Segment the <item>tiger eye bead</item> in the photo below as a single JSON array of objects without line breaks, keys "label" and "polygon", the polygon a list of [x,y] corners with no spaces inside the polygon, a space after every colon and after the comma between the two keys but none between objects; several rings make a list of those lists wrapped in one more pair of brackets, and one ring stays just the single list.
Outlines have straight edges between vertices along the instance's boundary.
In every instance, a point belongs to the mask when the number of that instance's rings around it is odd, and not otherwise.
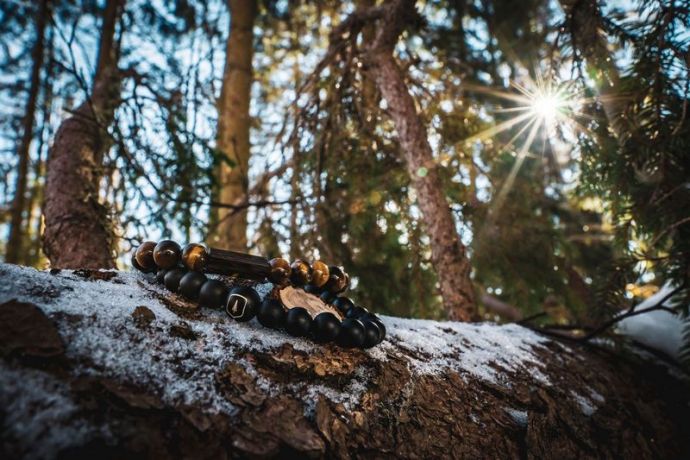
[{"label": "tiger eye bead", "polygon": [[156,243],[151,241],[146,241],[139,246],[136,251],[135,255],[136,261],[143,271],[149,272],[154,270],[156,268],[156,264],[153,257],[153,253]]},{"label": "tiger eye bead", "polygon": [[185,246],[182,252],[181,258],[183,263],[189,270],[198,271],[204,271],[206,267],[208,254],[206,247],[200,244],[192,243]]},{"label": "tiger eye bead", "polygon": [[308,263],[302,260],[298,259],[292,263],[291,267],[291,271],[290,280],[293,284],[297,286],[301,286],[309,282],[310,277],[311,273],[311,268]]},{"label": "tiger eye bead", "polygon": [[273,283],[281,286],[287,284],[290,277],[291,272],[291,268],[289,263],[286,259],[280,258],[275,258],[268,261],[271,268],[271,271],[268,278]]},{"label": "tiger eye bead", "polygon": [[312,264],[312,268],[310,284],[320,288],[328,282],[330,273],[327,265],[321,261],[317,260]]},{"label": "tiger eye bead", "polygon": [[169,269],[174,267],[179,263],[181,252],[181,248],[179,244],[171,240],[163,240],[156,245],[153,251],[153,259],[158,267],[164,269]]},{"label": "tiger eye bead", "polygon": [[329,279],[325,286],[328,291],[335,294],[342,292],[347,288],[349,282],[349,278],[345,272],[339,267],[335,266],[330,266],[329,269],[330,274]]}]

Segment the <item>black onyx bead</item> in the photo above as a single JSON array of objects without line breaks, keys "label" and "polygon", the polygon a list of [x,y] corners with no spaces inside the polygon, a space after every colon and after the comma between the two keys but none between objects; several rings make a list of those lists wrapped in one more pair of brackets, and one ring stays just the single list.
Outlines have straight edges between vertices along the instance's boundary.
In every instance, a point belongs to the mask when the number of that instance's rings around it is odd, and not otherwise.
[{"label": "black onyx bead", "polygon": [[173,269],[168,271],[164,277],[164,281],[165,287],[169,290],[173,292],[177,292],[181,279],[187,272],[186,270],[178,268],[179,269]]},{"label": "black onyx bead", "polygon": [[328,291],[323,291],[325,292],[322,292],[320,296],[319,296],[322,301],[327,304],[331,304],[334,300],[336,296],[332,293]]},{"label": "black onyx bead", "polygon": [[135,254],[136,261],[141,270],[147,272],[151,272],[155,270],[156,266],[155,262],[153,258],[153,251],[157,243],[150,241],[146,241],[139,246],[136,251]]},{"label": "black onyx bead", "polygon": [[359,348],[364,345],[365,337],[365,328],[362,322],[356,319],[347,318],[341,322],[341,330],[337,338],[337,343],[341,346],[351,348]]},{"label": "black onyx bead", "polygon": [[218,280],[214,279],[208,279],[201,287],[199,293],[199,304],[205,307],[217,309],[223,306],[227,297],[228,289],[225,284]]},{"label": "black onyx bead", "polygon": [[331,304],[338,309],[341,313],[345,314],[350,308],[354,306],[354,302],[347,297],[342,296],[336,298]]},{"label": "black onyx bead", "polygon": [[277,299],[265,299],[258,308],[257,317],[259,323],[268,328],[279,328],[284,326],[286,318],[286,312],[282,304]]},{"label": "black onyx bead", "polygon": [[297,337],[303,337],[308,335],[311,329],[312,319],[307,310],[301,307],[293,307],[288,310],[286,320],[285,328],[290,335]]},{"label": "black onyx bead", "polygon": [[345,315],[348,318],[358,319],[362,316],[368,313],[368,309],[358,306],[351,306],[347,311]]},{"label": "black onyx bead", "polygon": [[373,321],[363,321],[364,326],[365,330],[364,335],[364,341],[363,348],[370,348],[381,342],[380,341],[381,332],[377,323]]},{"label": "black onyx bead", "polygon": [[156,245],[153,251],[153,259],[158,267],[168,269],[175,267],[180,262],[181,248],[179,244],[171,240],[163,240]]},{"label": "black onyx bead", "polygon": [[163,284],[164,282],[164,278],[167,273],[170,270],[166,269],[159,269],[157,273],[156,274],[156,282],[160,284]]},{"label": "black onyx bead", "polygon": [[303,287],[304,291],[310,294],[317,295],[321,294],[320,293],[320,288],[312,284],[308,284]]},{"label": "black onyx bead", "polygon": [[375,319],[377,320],[373,321],[379,328],[380,333],[379,342],[380,343],[385,339],[386,335],[386,330],[385,326],[381,320],[377,318]]},{"label": "black onyx bead", "polygon": [[207,281],[207,277],[203,274],[199,272],[190,271],[182,277],[179,284],[178,293],[191,300],[197,300],[199,295],[200,290],[203,284]]},{"label": "black onyx bead", "polygon": [[259,294],[252,288],[245,286],[236,286],[230,290],[226,302],[226,313],[237,321],[244,322],[251,320],[255,315],[261,301]]},{"label": "black onyx bead", "polygon": [[340,332],[340,320],[333,314],[329,312],[322,312],[315,317],[312,324],[311,331],[313,337],[316,342],[325,343],[334,341],[338,336]]}]

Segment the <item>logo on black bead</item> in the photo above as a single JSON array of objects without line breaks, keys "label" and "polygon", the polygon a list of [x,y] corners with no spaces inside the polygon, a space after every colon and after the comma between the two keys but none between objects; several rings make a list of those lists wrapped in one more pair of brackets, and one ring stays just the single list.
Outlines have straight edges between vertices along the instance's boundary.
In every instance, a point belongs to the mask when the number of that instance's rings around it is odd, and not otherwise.
[{"label": "logo on black bead", "polygon": [[232,293],[228,298],[226,305],[226,310],[227,314],[234,318],[239,318],[243,316],[248,303],[248,299],[240,294]]}]

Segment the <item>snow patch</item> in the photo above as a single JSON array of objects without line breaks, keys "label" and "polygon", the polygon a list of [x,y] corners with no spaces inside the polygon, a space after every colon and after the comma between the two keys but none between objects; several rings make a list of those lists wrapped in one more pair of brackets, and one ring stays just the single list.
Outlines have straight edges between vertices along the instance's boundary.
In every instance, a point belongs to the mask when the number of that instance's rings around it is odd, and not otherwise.
[{"label": "snow patch", "polygon": [[521,427],[526,427],[528,423],[528,415],[527,411],[519,410],[512,408],[503,408],[511,417],[515,422],[515,423]]}]

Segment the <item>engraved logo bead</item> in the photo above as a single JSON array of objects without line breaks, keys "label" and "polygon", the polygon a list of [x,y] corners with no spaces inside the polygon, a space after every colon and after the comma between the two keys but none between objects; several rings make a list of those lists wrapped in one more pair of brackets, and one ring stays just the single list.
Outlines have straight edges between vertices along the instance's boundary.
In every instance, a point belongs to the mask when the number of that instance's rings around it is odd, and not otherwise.
[{"label": "engraved logo bead", "polygon": [[235,293],[229,295],[226,306],[226,312],[232,317],[236,319],[241,317],[244,315],[246,307],[247,307],[248,299],[242,295]]}]

